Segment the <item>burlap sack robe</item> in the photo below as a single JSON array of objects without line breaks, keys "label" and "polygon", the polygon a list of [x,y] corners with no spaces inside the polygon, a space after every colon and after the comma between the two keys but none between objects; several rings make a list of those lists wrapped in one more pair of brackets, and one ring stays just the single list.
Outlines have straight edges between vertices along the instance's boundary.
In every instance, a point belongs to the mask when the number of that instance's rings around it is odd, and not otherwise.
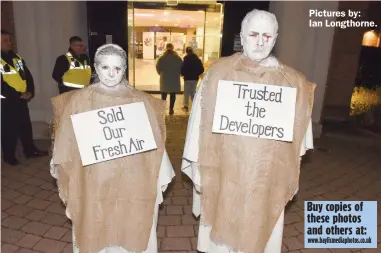
[{"label": "burlap sack robe", "polygon": [[[59,178],[58,184],[60,195],[67,207],[72,222],[76,237],[76,244],[82,253],[92,253],[101,251],[104,247],[120,246],[130,251],[141,252],[147,248],[153,220],[155,202],[157,194],[157,182],[162,159],[165,147],[165,102],[154,98],[142,92],[130,89],[124,95],[107,95],[94,86],[77,91],[67,93],[53,98],[55,139],[53,158],[55,165],[58,166]],[[70,115],[111,106],[133,103],[144,102],[158,149],[83,167],[81,163],[80,156],[71,122]]]},{"label": "burlap sack robe", "polygon": [[[212,227],[211,238],[215,243],[227,246],[236,252],[241,251],[247,253],[263,253],[267,242],[278,219],[286,204],[292,197],[298,186],[300,163],[300,148],[308,126],[312,110],[315,84],[310,83],[299,73],[281,64],[281,69],[260,67],[261,66],[251,67],[244,63],[249,61],[239,53],[229,57],[225,58],[211,67],[206,82],[202,91],[201,110],[202,114],[200,130],[199,159],[201,178],[201,187],[202,213],[204,224]],[[286,142],[249,137],[212,133],[212,125],[218,85],[218,80],[226,80],[246,82],[252,82],[297,88],[297,98],[293,142]]]}]

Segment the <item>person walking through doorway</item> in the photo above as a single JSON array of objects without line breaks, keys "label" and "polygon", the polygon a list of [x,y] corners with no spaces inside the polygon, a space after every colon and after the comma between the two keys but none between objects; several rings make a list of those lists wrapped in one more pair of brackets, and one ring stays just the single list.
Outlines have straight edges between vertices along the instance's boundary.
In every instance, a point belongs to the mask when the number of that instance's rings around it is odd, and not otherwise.
[{"label": "person walking through doorway", "polygon": [[170,94],[170,107],[169,114],[172,115],[174,114],[174,108],[176,97],[176,93],[181,92],[181,87],[180,83],[181,73],[182,60],[180,56],[174,51],[174,47],[172,43],[168,43],[166,46],[166,51],[158,60],[156,67],[157,72],[160,76],[160,88],[162,100],[166,100],[168,93]]},{"label": "person walking through doorway", "polygon": [[186,54],[187,54],[184,58],[184,60],[182,66],[181,73],[184,78],[184,98],[183,105],[184,105],[182,109],[185,111],[188,111],[189,97],[191,98],[192,102],[195,94],[198,81],[201,74],[204,73],[204,68],[202,63],[199,57],[193,52],[193,48],[191,47],[187,47],[186,50]]}]

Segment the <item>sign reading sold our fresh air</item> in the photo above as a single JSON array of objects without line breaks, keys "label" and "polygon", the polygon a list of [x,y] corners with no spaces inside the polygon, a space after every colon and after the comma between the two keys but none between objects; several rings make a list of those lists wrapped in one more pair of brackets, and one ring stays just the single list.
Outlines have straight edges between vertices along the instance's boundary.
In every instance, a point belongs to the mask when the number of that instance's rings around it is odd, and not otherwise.
[{"label": "sign reading sold our fresh air", "polygon": [[147,151],[152,150],[157,148],[146,110],[143,102],[135,103],[105,108],[77,114],[71,116],[74,130],[83,166],[89,165]]}]

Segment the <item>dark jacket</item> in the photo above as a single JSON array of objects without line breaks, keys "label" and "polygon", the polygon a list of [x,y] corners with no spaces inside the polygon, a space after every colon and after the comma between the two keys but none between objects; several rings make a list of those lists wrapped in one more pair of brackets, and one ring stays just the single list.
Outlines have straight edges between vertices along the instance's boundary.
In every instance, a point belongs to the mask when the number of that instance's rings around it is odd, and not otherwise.
[{"label": "dark jacket", "polygon": [[[73,90],[77,89],[75,88],[68,87],[63,85],[63,81],[62,80],[63,76],[69,69],[70,68],[68,58],[67,60],[66,53],[63,55],[59,56],[56,60],[56,62],[53,70],[52,77],[58,84],[59,91],[61,94],[68,91]],[[70,49],[68,50],[73,56],[73,57],[83,64],[84,64],[85,60],[86,60],[88,65],[90,65],[89,57],[86,55],[76,56]]]},{"label": "dark jacket", "polygon": [[[20,98],[22,94],[22,93],[17,91],[7,83],[3,80],[3,76],[1,74],[1,95],[2,95],[7,99],[1,99],[3,102],[3,100],[9,102],[25,102],[25,100],[21,99]],[[25,77],[27,87],[26,91],[31,93],[33,98],[35,94],[35,90],[34,81],[32,76],[29,70],[26,65],[24,59],[23,62]],[[13,67],[15,67],[12,59],[14,58],[18,58],[17,54],[12,51],[7,52],[9,53],[1,52],[1,58],[8,64]]]},{"label": "dark jacket", "polygon": [[181,73],[183,77],[184,75],[184,80],[198,80],[200,75],[204,72],[204,68],[202,63],[198,56],[196,54],[192,53],[185,56],[184,59],[182,66]]},{"label": "dark jacket", "polygon": [[156,64],[156,68],[157,72],[160,76],[160,91],[165,92],[172,93],[181,92],[181,72],[182,60],[180,56],[176,52],[167,50],[158,60]]}]

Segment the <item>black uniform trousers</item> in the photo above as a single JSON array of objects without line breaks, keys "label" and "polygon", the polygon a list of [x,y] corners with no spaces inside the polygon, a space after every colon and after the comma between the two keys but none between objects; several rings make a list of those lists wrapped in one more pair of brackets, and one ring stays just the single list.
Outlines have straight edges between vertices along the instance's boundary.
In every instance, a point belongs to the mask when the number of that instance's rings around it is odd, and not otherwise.
[{"label": "black uniform trousers", "polygon": [[27,156],[31,155],[37,150],[34,144],[33,137],[32,126],[29,111],[28,105],[27,101],[21,99],[17,101],[6,101],[6,99],[1,99],[1,142],[3,154],[5,160],[9,160],[15,158],[15,155],[18,138],[20,138],[23,149],[24,154]]}]

